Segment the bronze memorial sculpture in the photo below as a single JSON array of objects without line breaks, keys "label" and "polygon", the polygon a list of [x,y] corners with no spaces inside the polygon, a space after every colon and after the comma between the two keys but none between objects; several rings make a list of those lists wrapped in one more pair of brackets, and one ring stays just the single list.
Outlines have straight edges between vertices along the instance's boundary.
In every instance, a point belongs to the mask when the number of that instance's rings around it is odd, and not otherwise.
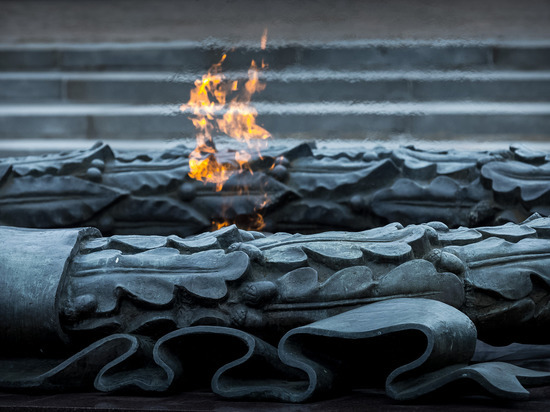
[{"label": "bronze memorial sculpture", "polygon": [[[169,150],[146,153],[115,151],[100,142],[88,150],[0,160],[0,391],[92,390],[161,393],[186,390],[207,384],[221,397],[300,402],[328,396],[350,388],[383,387],[391,398],[406,401],[451,388],[458,394],[479,391],[503,399],[527,399],[526,387],[550,384],[550,373],[545,362],[550,356],[550,271],[550,217],[550,163],[549,155],[516,145],[501,151],[425,151],[410,147],[343,150],[306,144],[258,149],[249,139],[265,140],[271,135],[254,122],[255,112],[248,105],[252,94],[262,89],[254,60],[240,95],[232,97],[240,81],[225,82],[220,69],[226,55],[196,82],[188,104],[181,106],[198,128],[196,149],[180,145]],[[536,346],[535,358],[493,355],[481,343],[500,345],[516,342]],[[259,150],[217,149],[212,139],[214,130]]]},{"label": "bronze memorial sculpture", "polygon": [[[550,212],[550,160],[546,154],[515,145],[508,150],[490,151],[424,151],[411,146],[392,149],[377,147],[373,149],[341,147],[316,149],[314,144],[302,144],[295,147],[273,147],[251,157],[248,171],[232,176],[218,192],[213,183],[204,184],[189,177],[189,157],[192,149],[182,145],[169,150],[153,152],[115,152],[107,145],[99,143],[88,150],[18,158],[0,158],[0,225],[47,228],[94,226],[106,234],[144,234],[188,236],[210,230],[224,223],[238,223],[241,227],[260,228],[254,218],[261,213],[265,231],[314,232],[330,230],[362,230],[396,222],[411,224],[438,220],[451,227],[495,225],[510,222],[519,223],[535,212],[547,216]],[[234,155],[234,149],[217,155]]]},{"label": "bronze memorial sculpture", "polygon": [[500,226],[450,229],[441,222],[405,226],[394,224],[361,232],[330,232],[307,235],[280,233],[268,235],[231,226],[193,237],[121,235],[102,237],[97,229],[44,229],[0,228],[0,328],[2,352],[0,386],[4,390],[69,390],[95,388],[102,391],[135,390],[150,392],[184,390],[211,379],[212,390],[225,397],[277,400],[296,402],[318,398],[353,386],[384,385],[389,396],[406,401],[469,380],[493,396],[520,400],[529,396],[524,386],[550,384],[550,374],[505,362],[481,361],[476,351],[476,336],[489,343],[548,343],[550,319],[550,219],[535,215],[520,224],[509,223]]}]

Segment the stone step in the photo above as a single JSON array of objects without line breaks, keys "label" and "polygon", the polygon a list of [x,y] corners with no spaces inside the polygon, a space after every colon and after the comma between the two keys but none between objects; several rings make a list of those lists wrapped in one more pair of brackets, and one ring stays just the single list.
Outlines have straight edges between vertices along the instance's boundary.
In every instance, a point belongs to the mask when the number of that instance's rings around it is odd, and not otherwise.
[{"label": "stone step", "polygon": [[[550,98],[550,70],[532,71],[403,71],[399,70],[385,71],[286,70],[278,71],[267,70],[261,76],[267,88],[253,97],[254,101],[279,102],[353,101],[459,101],[463,100],[509,102],[516,101],[545,102]],[[0,72],[0,103],[54,102],[77,103],[124,103],[137,104],[176,103],[186,102],[195,79],[199,78],[204,73],[135,72]],[[242,72],[227,72],[227,79],[241,79],[247,74]]]},{"label": "stone step", "polygon": [[488,41],[484,42],[466,41],[432,41],[362,40],[319,43],[270,43],[266,50],[261,50],[257,43],[227,44],[218,41],[204,42],[116,43],[80,44],[51,43],[45,44],[0,44],[0,71],[18,71],[23,70],[38,71],[154,71],[165,70],[181,72],[194,71],[202,72],[220,59],[223,52],[229,52],[224,66],[227,70],[247,68],[252,59],[263,60],[274,70],[289,68],[348,70],[417,69],[451,70],[456,69],[517,69],[521,70],[550,69],[550,41],[526,41],[510,42]]},{"label": "stone step", "polygon": [[[361,138],[382,137],[400,135],[431,138],[442,138],[505,139],[509,138],[539,140],[547,140],[550,136],[550,103],[447,102],[443,101],[423,102],[351,102],[276,103],[259,102],[255,106],[258,111],[258,121],[276,137]],[[190,113],[180,113],[177,105],[54,104],[15,105],[0,105],[0,139],[27,139],[50,138],[83,139],[168,139],[189,138],[195,135],[194,129],[188,117]]]}]

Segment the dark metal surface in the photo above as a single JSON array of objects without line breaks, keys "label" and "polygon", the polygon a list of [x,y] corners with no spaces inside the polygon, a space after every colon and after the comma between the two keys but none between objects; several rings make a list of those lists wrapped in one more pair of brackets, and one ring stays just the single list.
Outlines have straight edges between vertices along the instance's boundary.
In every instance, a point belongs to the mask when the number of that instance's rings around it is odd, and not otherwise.
[{"label": "dark metal surface", "polygon": [[[527,387],[545,385],[550,381],[548,369],[549,347],[525,347],[535,358],[516,357],[514,350],[476,349],[476,335],[489,342],[548,343],[548,324],[550,219],[535,215],[518,225],[451,229],[440,222],[404,227],[397,223],[362,232],[330,232],[308,235],[281,233],[270,235],[240,230],[234,226],[188,238],[137,235],[104,237],[94,230],[39,230],[0,227],[6,259],[0,261],[0,272],[8,280],[26,268],[32,275],[22,275],[17,280],[27,286],[29,279],[44,280],[56,293],[55,308],[30,294],[14,296],[7,287],[1,300],[7,309],[0,321],[4,335],[4,357],[0,359],[0,387],[7,390],[60,391],[96,389],[107,392],[128,391],[150,393],[176,392],[211,385],[214,392],[227,398],[298,402],[313,401],[357,388],[383,387],[392,399],[409,400],[446,390],[459,394],[483,392],[502,399],[528,399]],[[31,323],[41,318],[32,312],[8,310],[35,305],[34,312],[59,321],[57,325],[42,325],[44,338],[38,337]],[[49,351],[43,350],[46,340],[56,336],[67,343]],[[48,278],[52,262],[63,267]],[[33,247],[38,261],[28,260]],[[20,353],[23,347],[33,346],[28,352]]]},{"label": "dark metal surface", "polygon": [[[0,159],[0,223],[6,225],[47,228],[85,226],[97,227],[105,234],[146,234],[186,236],[208,230],[217,223],[235,223],[243,228],[254,228],[252,221],[259,212],[266,222],[265,231],[316,232],[327,230],[362,230],[394,222],[410,224],[439,220],[451,227],[492,225],[510,222],[519,223],[535,212],[545,215],[550,214],[550,165],[548,154],[513,144],[509,150],[487,151],[426,151],[409,146],[391,150],[380,147],[368,151],[360,147],[343,149],[317,150],[313,144],[303,144],[290,148],[272,148],[249,162],[253,175],[247,171],[235,174],[226,182],[221,192],[216,192],[213,184],[204,184],[189,178],[188,156],[191,149],[182,145],[166,151],[140,152],[115,152],[107,145],[99,143],[87,150],[28,157]],[[234,152],[222,150],[218,155],[221,162],[232,162]]]}]

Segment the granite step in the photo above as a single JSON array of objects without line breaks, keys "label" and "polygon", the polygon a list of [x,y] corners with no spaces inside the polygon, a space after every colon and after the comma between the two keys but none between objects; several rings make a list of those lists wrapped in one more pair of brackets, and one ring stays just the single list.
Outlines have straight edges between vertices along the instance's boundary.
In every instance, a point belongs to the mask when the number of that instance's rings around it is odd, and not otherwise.
[{"label": "granite step", "polygon": [[261,50],[257,42],[236,44],[217,41],[205,42],[182,41],[178,42],[69,44],[63,43],[33,44],[0,44],[0,71],[26,70],[31,71],[150,71],[168,70],[180,72],[195,71],[201,72],[220,59],[223,53],[229,53],[224,66],[227,70],[247,68],[252,59],[263,60],[274,70],[290,68],[348,70],[419,69],[441,70],[470,69],[516,69],[521,70],[550,69],[550,42],[546,41],[440,41],[361,40],[318,43],[270,43],[266,50]]},{"label": "granite step", "polygon": [[[267,89],[253,96],[254,101],[278,102],[355,101],[460,101],[464,100],[506,102],[520,101],[529,102],[544,102],[550,99],[550,70],[530,71],[417,71],[352,71],[316,70],[289,70],[277,71],[267,70],[261,75]],[[200,78],[202,73],[138,72],[0,72],[0,104],[33,102],[158,104],[163,103],[179,103],[187,101],[195,79]],[[231,80],[245,78],[246,72],[229,72],[225,75]]]},{"label": "granite step", "polygon": [[[550,103],[452,102],[439,101],[423,102],[341,102],[287,103],[258,102],[255,106],[258,112],[258,121],[275,136],[290,137],[304,135],[317,138],[363,138],[399,135],[434,138],[460,138],[487,139],[491,138],[548,139],[550,128]],[[50,138],[85,139],[168,139],[188,138],[194,136],[194,129],[188,117],[191,113],[181,113],[177,105],[73,104],[25,104],[21,105],[0,105],[0,139]]]},{"label": "granite step", "polygon": [[267,88],[253,98],[260,122],[275,136],[311,136],[317,138],[349,137],[354,138],[406,135],[419,137],[458,138],[465,136],[474,139],[492,136],[543,139],[550,138],[550,41],[526,42],[410,41],[371,40],[321,43],[273,43],[264,51],[255,44],[231,44],[198,42],[0,45],[0,139],[174,139],[193,136],[194,131],[187,114],[178,112],[178,106],[187,100],[194,80],[202,75],[226,51],[231,51],[223,65],[229,79],[244,78],[251,59],[264,59],[268,66],[263,75]]}]

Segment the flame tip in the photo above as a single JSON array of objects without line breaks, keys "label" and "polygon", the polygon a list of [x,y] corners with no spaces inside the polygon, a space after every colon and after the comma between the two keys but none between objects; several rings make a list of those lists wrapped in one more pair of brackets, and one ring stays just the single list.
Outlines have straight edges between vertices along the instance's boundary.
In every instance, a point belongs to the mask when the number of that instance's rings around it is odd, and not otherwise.
[{"label": "flame tip", "polygon": [[266,49],[267,41],[268,29],[266,28],[268,27],[264,28],[263,33],[261,39],[261,49],[264,50]]}]

